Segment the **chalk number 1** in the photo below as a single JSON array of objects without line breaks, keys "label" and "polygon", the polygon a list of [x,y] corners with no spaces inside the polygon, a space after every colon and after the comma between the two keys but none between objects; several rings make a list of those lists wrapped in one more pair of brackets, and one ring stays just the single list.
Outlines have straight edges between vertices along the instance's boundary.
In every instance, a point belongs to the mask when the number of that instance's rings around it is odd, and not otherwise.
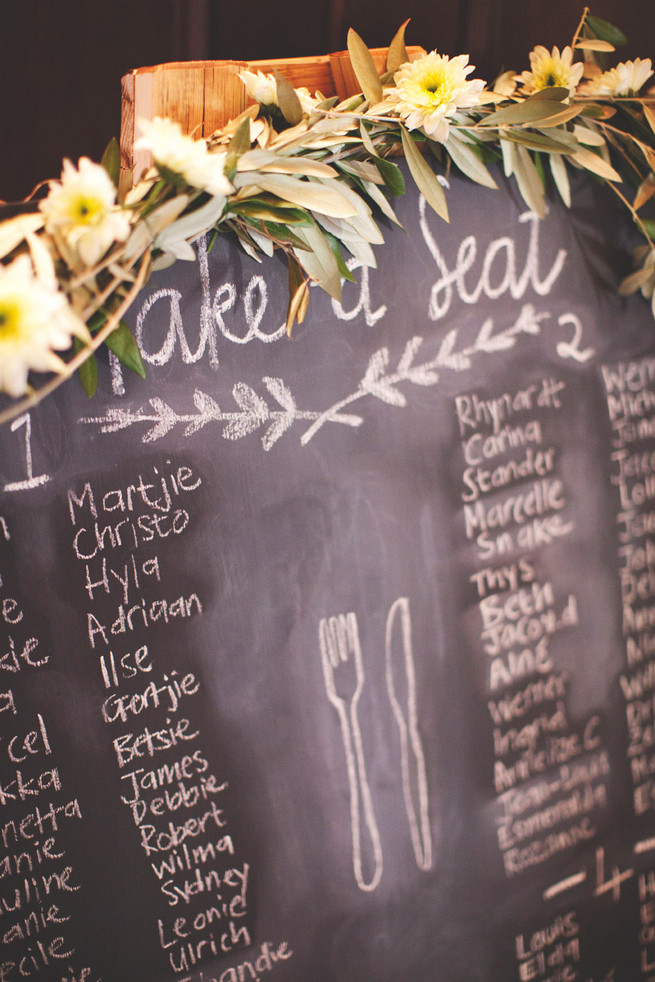
[{"label": "chalk number 1", "polygon": [[31,435],[31,418],[29,412],[16,418],[11,425],[11,431],[15,432],[24,427],[24,458],[26,478],[5,484],[3,490],[7,492],[12,492],[26,490],[41,486],[50,480],[50,476],[46,474],[34,475],[33,470]]}]

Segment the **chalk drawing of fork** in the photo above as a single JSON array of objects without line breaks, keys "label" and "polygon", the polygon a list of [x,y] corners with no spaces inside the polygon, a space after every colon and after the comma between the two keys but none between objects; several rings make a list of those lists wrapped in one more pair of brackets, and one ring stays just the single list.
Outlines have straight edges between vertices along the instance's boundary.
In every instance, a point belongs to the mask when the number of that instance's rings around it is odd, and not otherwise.
[{"label": "chalk drawing of fork", "polygon": [[[391,606],[387,617],[385,655],[387,690],[392,709],[399,729],[401,752],[401,768],[403,791],[412,844],[417,865],[422,871],[432,868],[432,844],[428,808],[428,788],[424,755],[417,720],[416,697],[416,681],[412,648],[411,619],[408,599],[401,597]],[[397,695],[395,678],[401,680],[404,675],[403,690],[406,694],[406,714]],[[398,627],[400,632],[401,650],[395,645]],[[394,662],[399,662],[400,666],[394,675]],[[416,770],[412,775],[412,765]]]},{"label": "chalk drawing of fork", "polygon": [[[382,849],[367,778],[361,733],[358,716],[358,705],[365,679],[356,615],[351,613],[322,619],[319,625],[319,638],[325,686],[328,699],[335,708],[339,719],[346,759],[349,786],[353,855],[353,867],[356,883],[362,891],[372,892],[379,884],[383,868]],[[366,880],[362,870],[362,819],[370,841],[373,871],[370,879]],[[338,692],[346,692],[344,697]]]}]

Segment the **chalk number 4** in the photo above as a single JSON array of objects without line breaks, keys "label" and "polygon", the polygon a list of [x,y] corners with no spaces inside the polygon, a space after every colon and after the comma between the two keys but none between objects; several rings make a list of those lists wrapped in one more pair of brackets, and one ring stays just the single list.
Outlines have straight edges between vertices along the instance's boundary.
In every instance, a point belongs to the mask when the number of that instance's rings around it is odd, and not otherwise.
[{"label": "chalk number 4", "polygon": [[24,457],[26,477],[20,480],[5,484],[3,490],[7,492],[13,492],[31,489],[42,485],[50,481],[50,476],[46,474],[34,475],[33,470],[31,435],[31,418],[28,412],[16,418],[11,425],[11,431],[16,433],[19,429],[24,428]]}]

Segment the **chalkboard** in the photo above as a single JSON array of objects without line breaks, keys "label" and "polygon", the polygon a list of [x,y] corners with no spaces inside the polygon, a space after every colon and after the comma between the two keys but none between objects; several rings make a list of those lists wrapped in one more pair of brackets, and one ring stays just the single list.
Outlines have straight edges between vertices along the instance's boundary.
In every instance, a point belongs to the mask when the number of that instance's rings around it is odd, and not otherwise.
[{"label": "chalkboard", "polygon": [[403,229],[387,224],[376,270],[355,262],[340,305],[313,288],[307,322],[285,337],[286,271],[281,259],[256,264],[227,237],[151,279],[130,315],[149,372],[145,382],[102,365],[99,394],[90,402],[74,382],[0,431],[0,850],[0,981],[113,982],[370,982],[651,982],[655,977],[655,332],[647,303],[616,293],[630,262],[630,235],[603,189],[580,178],[570,212],[554,199],[542,223],[528,212],[511,183],[493,192],[450,178],[450,223],[441,222],[411,188],[397,206]]}]

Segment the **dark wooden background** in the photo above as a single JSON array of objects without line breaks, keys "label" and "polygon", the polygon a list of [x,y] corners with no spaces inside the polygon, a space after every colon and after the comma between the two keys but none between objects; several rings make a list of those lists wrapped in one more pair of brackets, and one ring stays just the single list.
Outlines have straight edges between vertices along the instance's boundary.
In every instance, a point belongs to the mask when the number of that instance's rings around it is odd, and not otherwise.
[{"label": "dark wooden background", "polygon": [[[235,58],[246,60],[319,54],[345,48],[347,28],[353,26],[371,47],[387,45],[401,22],[411,16],[407,42],[452,55],[466,52],[477,69],[476,75],[490,80],[503,68],[528,68],[528,53],[536,43],[565,45],[575,30],[584,5],[578,0],[331,0],[249,0],[240,3],[229,0],[0,0],[0,131],[3,137],[0,155],[0,200],[17,200],[27,195],[38,181],[59,176],[63,156],[75,159],[84,154],[98,160],[110,137],[118,136],[120,121],[120,77],[132,68],[174,60]],[[655,0],[595,0],[591,12],[620,26],[631,41],[620,57],[655,56]]]}]

